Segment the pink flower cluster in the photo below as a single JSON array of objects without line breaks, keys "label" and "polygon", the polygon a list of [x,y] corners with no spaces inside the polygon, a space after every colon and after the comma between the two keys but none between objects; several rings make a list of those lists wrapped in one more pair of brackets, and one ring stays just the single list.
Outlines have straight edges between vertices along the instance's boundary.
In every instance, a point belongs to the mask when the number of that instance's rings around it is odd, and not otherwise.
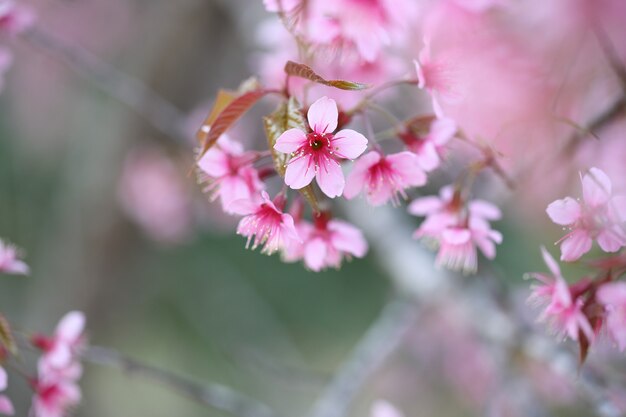
[{"label": "pink flower cluster", "polygon": [[63,417],[68,415],[69,410],[80,402],[81,396],[80,388],[77,383],[82,374],[82,366],[79,360],[79,354],[85,343],[84,329],[85,325],[85,317],[83,313],[76,311],[72,311],[64,316],[59,323],[53,336],[35,335],[32,339],[33,345],[43,351],[38,363],[38,376],[31,382],[35,391],[32,407],[32,412],[35,417]]},{"label": "pink flower cluster", "polygon": [[[12,0],[0,0],[0,36],[14,36],[30,28],[35,20],[35,16],[33,12],[29,7]],[[9,69],[13,62],[13,55],[10,49],[5,46],[0,44],[0,91],[2,91],[4,84],[4,75]]]},{"label": "pink flower cluster", "polygon": [[467,273],[476,271],[478,265],[477,256],[477,247],[489,259],[493,259],[496,254],[495,245],[501,243],[503,237],[498,231],[491,229],[490,222],[501,218],[501,212],[495,205],[483,200],[466,201],[462,196],[460,190],[455,190],[452,185],[441,189],[439,196],[422,197],[415,200],[409,205],[408,210],[413,215],[426,217],[414,234],[415,238],[423,239],[427,243],[439,248],[436,260],[437,265]]}]

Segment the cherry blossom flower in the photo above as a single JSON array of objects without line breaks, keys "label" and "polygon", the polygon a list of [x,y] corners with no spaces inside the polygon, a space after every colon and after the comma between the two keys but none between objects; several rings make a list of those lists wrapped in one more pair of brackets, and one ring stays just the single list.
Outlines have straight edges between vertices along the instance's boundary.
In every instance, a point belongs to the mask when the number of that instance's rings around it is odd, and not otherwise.
[{"label": "cherry blossom flower", "polygon": [[274,148],[280,152],[293,155],[288,163],[285,175],[285,183],[293,189],[300,189],[311,183],[314,177],[321,189],[328,197],[332,198],[342,195],[346,183],[338,159],[354,159],[358,157],[366,150],[368,140],[361,134],[351,129],[345,129],[333,134],[338,125],[338,109],[335,101],[324,96],[311,105],[307,117],[312,133],[306,133],[298,129],[289,129],[278,138]]},{"label": "cherry blossom flower", "polygon": [[606,322],[609,333],[616,343],[621,351],[626,350],[626,283],[622,282],[604,283],[598,290],[596,294],[597,300],[605,306],[606,310]]},{"label": "cherry blossom flower", "polygon": [[390,403],[384,400],[376,400],[373,404],[371,410],[371,417],[402,417],[405,415]]},{"label": "cherry blossom flower", "polygon": [[589,172],[582,177],[583,203],[569,197],[552,202],[547,208],[547,213],[554,223],[569,227],[570,232],[560,240],[561,246],[561,260],[570,262],[578,259],[590,250],[595,239],[602,250],[606,252],[615,252],[626,245],[626,196],[612,196],[612,185],[610,180],[604,172],[597,168],[591,168]]},{"label": "cherry blossom flower", "polygon": [[81,392],[79,387],[74,380],[59,379],[55,374],[40,373],[39,377],[33,384],[35,391],[32,404],[32,412],[35,417],[64,417],[68,415],[69,410],[80,402],[81,398]]},{"label": "cherry blossom flower", "polygon": [[[7,415],[14,415],[14,408],[12,403],[10,399],[5,395],[0,394],[0,414]],[[8,383],[8,376],[4,368],[0,367],[0,392],[6,390]]]},{"label": "cherry blossom flower", "polygon": [[419,137],[410,131],[404,132],[399,135],[409,150],[415,153],[421,166],[424,171],[429,172],[438,168],[445,153],[445,145],[452,139],[456,133],[457,129],[456,123],[451,119],[447,118],[437,118],[430,124],[430,131],[423,137]]},{"label": "cherry blossom flower", "polygon": [[82,347],[85,341],[84,335],[85,317],[83,313],[79,311],[73,311],[66,314],[60,321],[52,337],[48,337],[41,335],[35,335],[32,339],[33,344],[43,351],[41,361],[47,363],[52,368],[60,369],[70,367],[74,361],[77,353]]},{"label": "cherry blossom flower", "polygon": [[444,118],[444,114],[440,102],[453,103],[457,102],[462,98],[456,88],[456,78],[455,73],[451,64],[442,58],[433,58],[431,51],[431,41],[429,36],[424,36],[424,48],[419,53],[418,59],[414,61],[418,79],[418,87],[427,91],[430,95],[432,100],[434,113],[440,118]]},{"label": "cherry blossom flower", "polygon": [[302,240],[300,244],[295,243],[285,248],[283,252],[283,259],[288,262],[303,259],[306,267],[316,272],[331,267],[340,268],[344,257],[354,256],[361,259],[367,253],[368,245],[361,231],[349,223],[334,219],[329,219],[327,214],[322,213],[317,216],[313,225],[305,221],[299,221],[296,227]]},{"label": "cherry blossom flower", "polygon": [[436,260],[437,266],[445,266],[453,270],[461,270],[465,273],[475,272],[477,267],[477,246],[488,259],[493,259],[496,254],[495,244],[502,242],[502,236],[498,231],[491,229],[489,220],[498,220],[501,216],[500,210],[491,203],[481,200],[474,200],[464,204],[459,193],[454,191],[451,186],[441,188],[439,197],[431,196],[419,198],[413,201],[408,208],[409,213],[418,216],[427,216],[414,234],[415,238],[423,239],[426,243],[439,248]]},{"label": "cherry blossom flower", "polygon": [[30,7],[20,4],[19,4],[12,0],[0,0],[0,31],[3,31],[11,35],[15,35],[23,32],[29,29],[35,23],[35,15],[33,11]]},{"label": "cherry blossom flower", "polygon": [[219,196],[224,211],[229,213],[229,207],[233,201],[241,199],[250,200],[264,189],[264,184],[260,179],[257,170],[252,166],[252,162],[257,159],[257,154],[253,152],[244,152],[243,147],[240,143],[232,140],[226,135],[222,135],[215,146],[210,149],[198,160],[197,164],[200,170],[200,180],[208,184],[205,190],[213,193],[212,201]]},{"label": "cherry blossom flower", "polygon": [[252,250],[256,249],[260,245],[264,245],[261,253],[272,254],[278,250],[295,242],[300,242],[301,240],[296,230],[292,216],[283,212],[284,198],[280,197],[276,199],[276,204],[271,200],[266,192],[262,190],[260,201],[248,200],[243,199],[234,201],[228,208],[233,212],[245,216],[240,221],[237,229],[237,233],[248,238],[246,246],[248,248],[254,236]]},{"label": "cherry blossom flower", "polygon": [[406,199],[405,189],[424,185],[427,179],[415,154],[408,152],[402,152],[388,155],[384,155],[378,151],[372,151],[355,161],[354,167],[347,180],[343,196],[348,199],[353,199],[365,188],[368,202],[372,205],[376,206],[384,204],[390,199],[395,206],[399,204],[398,195]]},{"label": "cherry blossom flower", "polygon": [[18,258],[18,251],[15,246],[7,243],[0,239],[0,273],[14,274],[25,275],[29,273],[29,268],[27,264],[23,261]]},{"label": "cherry blossom flower", "polygon": [[539,318],[540,321],[549,321],[554,327],[557,332],[568,336],[573,340],[578,341],[580,331],[586,336],[588,340],[593,340],[594,334],[590,323],[582,310],[584,303],[581,297],[575,296],[563,277],[559,266],[552,256],[542,247],[542,256],[552,275],[537,273],[529,274],[541,283],[532,286],[529,301],[545,307]]}]

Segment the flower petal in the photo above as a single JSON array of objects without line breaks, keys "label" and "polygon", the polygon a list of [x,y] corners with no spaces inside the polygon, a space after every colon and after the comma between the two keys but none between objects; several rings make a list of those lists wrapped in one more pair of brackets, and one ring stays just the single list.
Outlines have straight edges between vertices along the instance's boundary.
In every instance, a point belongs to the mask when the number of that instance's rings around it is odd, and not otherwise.
[{"label": "flower petal", "polygon": [[306,141],[306,134],[302,131],[298,129],[294,128],[286,131],[282,133],[276,141],[274,148],[276,150],[283,153],[289,153],[296,152]]},{"label": "flower petal", "polygon": [[64,316],[59,323],[56,329],[56,336],[64,340],[73,342],[79,339],[83,332],[86,319],[84,313],[77,311],[71,311]]},{"label": "flower petal", "polygon": [[337,220],[331,220],[328,225],[328,229],[334,232],[331,237],[331,241],[334,247],[341,251],[352,255],[359,258],[364,257],[368,250],[368,245],[366,240],[361,231],[351,224]]},{"label": "flower petal", "polygon": [[469,202],[469,210],[472,216],[477,216],[483,219],[490,220],[499,220],[501,217],[501,212],[499,208],[493,204],[489,202],[484,200],[477,199]]},{"label": "flower petal", "polygon": [[551,220],[555,223],[561,225],[569,225],[575,223],[577,219],[581,217],[581,209],[579,203],[571,197],[567,197],[564,199],[556,200],[548,205],[546,211]]},{"label": "flower petal", "polygon": [[443,206],[443,202],[438,197],[434,196],[428,196],[415,199],[408,207],[408,212],[413,215],[418,216],[425,216],[436,212],[442,210]]},{"label": "flower petal", "polygon": [[592,246],[592,239],[588,232],[584,230],[575,230],[561,243],[561,260],[568,262],[575,261],[590,250]]},{"label": "flower petal", "polygon": [[596,207],[605,204],[611,196],[612,188],[611,182],[608,176],[601,170],[597,168],[591,168],[588,174],[584,175],[582,180],[583,194],[586,203],[592,207]]},{"label": "flower petal", "polygon": [[0,395],[0,414],[7,415],[14,415],[15,411],[13,405],[11,401],[8,397],[4,395]]},{"label": "flower petal", "polygon": [[337,128],[338,120],[338,110],[336,102],[334,100],[324,96],[311,105],[308,111],[307,118],[310,126],[313,131],[320,134],[327,133],[332,133]]},{"label": "flower petal", "polygon": [[325,260],[327,252],[327,248],[325,242],[320,238],[314,238],[305,245],[304,260],[306,266],[312,270],[317,272],[321,270],[325,264]]},{"label": "flower petal", "polygon": [[545,248],[542,245],[541,250],[543,259],[548,268],[554,276],[555,277],[561,277],[561,273],[560,268],[557,262],[556,261]]},{"label": "flower petal", "polygon": [[361,134],[351,129],[343,129],[335,134],[331,141],[331,145],[336,155],[342,158],[351,159],[357,159],[367,148],[368,140]]},{"label": "flower petal", "polygon": [[407,151],[389,155],[386,158],[393,170],[400,180],[401,184],[396,185],[403,188],[423,186],[425,184],[427,179],[425,172],[423,171],[415,154]]},{"label": "flower petal", "polygon": [[310,184],[316,173],[316,168],[310,156],[306,155],[302,156],[298,156],[290,160],[287,166],[285,174],[285,183],[293,189],[300,189]]},{"label": "flower petal", "polygon": [[381,158],[380,152],[370,152],[355,161],[353,168],[347,179],[343,195],[347,199],[352,199],[361,192],[367,180],[370,167],[379,162]]},{"label": "flower petal", "polygon": [[321,159],[316,175],[317,182],[324,194],[331,198],[337,197],[342,195],[345,183],[345,181],[341,167],[337,162],[331,159]]}]

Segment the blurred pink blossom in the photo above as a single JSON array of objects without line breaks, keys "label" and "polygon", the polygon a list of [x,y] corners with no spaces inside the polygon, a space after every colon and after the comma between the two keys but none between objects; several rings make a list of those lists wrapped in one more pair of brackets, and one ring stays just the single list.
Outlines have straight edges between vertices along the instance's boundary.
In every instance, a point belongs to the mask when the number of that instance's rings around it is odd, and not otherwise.
[{"label": "blurred pink blossom", "polygon": [[23,261],[18,258],[19,253],[15,246],[7,243],[0,239],[0,273],[14,274],[25,275],[29,273],[29,268],[27,264]]},{"label": "blurred pink blossom", "polygon": [[36,18],[34,11],[30,7],[12,0],[0,0],[0,31],[3,31],[11,35],[16,35],[30,29],[35,22]]},{"label": "blurred pink blossom", "polygon": [[57,369],[69,367],[75,359],[85,342],[84,336],[85,316],[81,311],[73,311],[66,314],[60,321],[52,337],[48,337],[41,335],[35,335],[32,343],[43,351],[42,361]]},{"label": "blurred pink blossom", "polygon": [[427,179],[426,175],[420,166],[417,156],[410,152],[402,152],[388,155],[384,155],[378,151],[373,151],[357,159],[347,180],[343,196],[348,199],[354,198],[364,189],[368,202],[374,206],[382,205],[391,200],[393,205],[399,205],[399,196],[407,199],[405,189],[424,185]]},{"label": "blurred pink blossom", "polygon": [[546,211],[553,222],[570,228],[570,232],[560,240],[561,246],[561,261],[575,261],[590,250],[594,239],[605,252],[615,252],[626,245],[626,196],[612,196],[612,185],[610,180],[604,172],[597,168],[591,168],[589,172],[582,177],[583,198],[584,202],[580,203],[571,197],[554,201],[548,206]]},{"label": "blurred pink blossom", "polygon": [[605,306],[606,310],[606,323],[608,331],[613,340],[617,343],[619,349],[622,351],[626,350],[626,283],[622,282],[604,283],[598,290],[596,295],[599,302]]},{"label": "blurred pink blossom", "polygon": [[404,414],[400,411],[394,406],[390,403],[384,400],[379,399],[372,404],[371,413],[370,412],[371,417],[404,417]]},{"label": "blurred pink blossom", "polygon": [[[0,394],[0,414],[7,415],[14,415],[14,408],[12,403],[10,399],[6,395]],[[4,368],[0,366],[0,392],[6,390],[8,383],[8,376]]]},{"label": "blurred pink blossom", "polygon": [[400,137],[403,141],[409,150],[415,153],[421,166],[424,171],[429,172],[434,170],[440,166],[442,157],[444,157],[446,144],[454,137],[457,131],[456,123],[452,119],[446,118],[437,118],[431,122],[429,133],[423,137],[418,137],[409,131],[401,133]]},{"label": "blurred pink blossom", "polygon": [[338,159],[355,159],[365,151],[368,141],[362,134],[350,129],[345,129],[333,134],[338,124],[338,109],[335,101],[324,96],[311,105],[308,112],[308,122],[313,132],[307,133],[297,129],[289,129],[279,137],[274,147],[277,151],[293,155],[288,163],[285,175],[285,183],[293,189],[300,189],[311,183],[314,177],[321,189],[328,197],[332,198],[342,195],[345,183],[344,176]]}]

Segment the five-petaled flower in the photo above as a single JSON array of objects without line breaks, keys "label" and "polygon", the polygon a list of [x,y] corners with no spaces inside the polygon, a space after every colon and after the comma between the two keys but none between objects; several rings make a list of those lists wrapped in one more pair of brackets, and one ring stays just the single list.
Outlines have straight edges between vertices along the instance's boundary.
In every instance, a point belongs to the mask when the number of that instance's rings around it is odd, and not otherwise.
[{"label": "five-petaled flower", "polygon": [[342,196],[345,184],[345,179],[339,161],[341,159],[354,159],[358,157],[365,151],[368,141],[362,134],[350,129],[345,129],[333,134],[337,127],[338,119],[338,109],[335,101],[326,97],[322,97],[310,106],[308,113],[308,123],[313,132],[307,133],[295,128],[287,130],[278,138],[274,147],[279,152],[291,154],[285,173],[285,183],[293,189],[300,189],[310,184],[315,176],[322,192],[331,198]]},{"label": "five-petaled flower", "polygon": [[602,250],[606,252],[615,252],[626,245],[626,196],[612,196],[612,185],[608,176],[601,170],[597,168],[591,168],[588,173],[582,176],[583,202],[578,201],[570,197],[554,201],[547,208],[547,213],[554,223],[570,227],[570,232],[560,240],[562,261],[575,261],[590,250],[595,239]]}]

